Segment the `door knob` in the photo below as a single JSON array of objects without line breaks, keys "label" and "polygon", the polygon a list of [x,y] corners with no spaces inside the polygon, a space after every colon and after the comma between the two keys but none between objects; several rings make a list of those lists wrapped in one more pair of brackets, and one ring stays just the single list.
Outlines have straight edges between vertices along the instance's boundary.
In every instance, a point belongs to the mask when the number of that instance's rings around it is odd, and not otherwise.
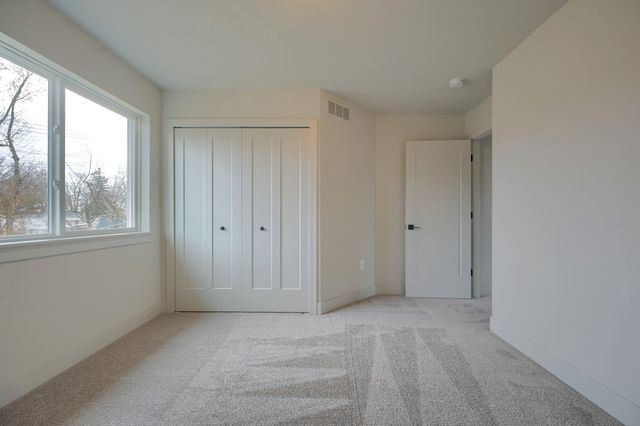
[{"label": "door knob", "polygon": [[226,230],[225,226],[220,226],[220,228],[218,228],[222,231],[225,231]]},{"label": "door knob", "polygon": [[260,228],[260,231],[265,231],[266,230],[264,226],[260,226],[259,230]]},{"label": "door knob", "polygon": [[412,230],[419,229],[421,228],[418,226],[413,225],[415,224],[409,224],[407,227],[408,230]]}]

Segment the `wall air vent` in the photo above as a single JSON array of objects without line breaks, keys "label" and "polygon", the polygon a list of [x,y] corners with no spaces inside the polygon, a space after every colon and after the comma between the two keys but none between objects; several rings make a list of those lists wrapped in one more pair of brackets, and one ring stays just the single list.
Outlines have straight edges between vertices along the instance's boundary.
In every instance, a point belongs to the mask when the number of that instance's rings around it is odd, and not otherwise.
[{"label": "wall air vent", "polygon": [[333,101],[329,100],[328,103],[328,113],[338,118],[348,121],[350,120],[350,111],[348,107],[344,106]]}]

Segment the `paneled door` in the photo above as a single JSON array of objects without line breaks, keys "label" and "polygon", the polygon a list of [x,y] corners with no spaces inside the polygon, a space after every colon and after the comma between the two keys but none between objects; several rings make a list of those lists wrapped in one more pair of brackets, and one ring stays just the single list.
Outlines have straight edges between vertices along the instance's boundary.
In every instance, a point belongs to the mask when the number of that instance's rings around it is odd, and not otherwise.
[{"label": "paneled door", "polygon": [[175,133],[175,298],[177,311],[228,311],[309,312],[311,218],[310,207],[310,152],[308,128],[176,128]]},{"label": "paneled door", "polygon": [[471,298],[471,143],[467,140],[455,141],[414,141],[406,143],[406,221],[405,225],[406,287],[406,297],[462,298]]},{"label": "paneled door", "polygon": [[273,129],[263,128],[259,129],[244,129],[242,134],[243,156],[243,305],[245,311],[308,312],[309,270],[310,215],[308,210],[310,191],[308,129],[286,128]]},{"label": "paneled door", "polygon": [[242,169],[241,129],[180,128],[175,130],[175,237],[176,311],[238,311],[242,309],[241,275],[242,199],[241,189]]}]

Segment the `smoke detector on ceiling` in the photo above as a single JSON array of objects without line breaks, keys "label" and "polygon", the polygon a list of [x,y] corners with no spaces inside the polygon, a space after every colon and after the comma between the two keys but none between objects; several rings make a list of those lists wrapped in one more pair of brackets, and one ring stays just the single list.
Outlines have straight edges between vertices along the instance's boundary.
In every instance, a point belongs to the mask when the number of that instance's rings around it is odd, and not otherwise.
[{"label": "smoke detector on ceiling", "polygon": [[463,78],[454,78],[450,80],[449,80],[448,84],[450,89],[458,89],[463,87],[465,83]]}]

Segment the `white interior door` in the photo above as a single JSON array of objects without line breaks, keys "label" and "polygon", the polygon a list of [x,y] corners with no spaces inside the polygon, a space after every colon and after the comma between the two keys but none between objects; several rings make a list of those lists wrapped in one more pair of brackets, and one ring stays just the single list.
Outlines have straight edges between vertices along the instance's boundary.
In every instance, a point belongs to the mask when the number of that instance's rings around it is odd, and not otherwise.
[{"label": "white interior door", "polygon": [[310,217],[308,209],[310,191],[308,129],[242,129],[243,157],[243,309],[249,311],[306,312],[308,307],[309,275],[308,277]]},{"label": "white interior door", "polygon": [[242,309],[241,288],[241,214],[242,190],[241,129],[210,129],[184,128],[175,130],[175,189],[176,311],[236,311]]},{"label": "white interior door", "polygon": [[406,269],[406,296],[411,297],[471,298],[471,143],[467,139],[456,141],[414,141],[406,143],[406,210],[405,243]]}]

